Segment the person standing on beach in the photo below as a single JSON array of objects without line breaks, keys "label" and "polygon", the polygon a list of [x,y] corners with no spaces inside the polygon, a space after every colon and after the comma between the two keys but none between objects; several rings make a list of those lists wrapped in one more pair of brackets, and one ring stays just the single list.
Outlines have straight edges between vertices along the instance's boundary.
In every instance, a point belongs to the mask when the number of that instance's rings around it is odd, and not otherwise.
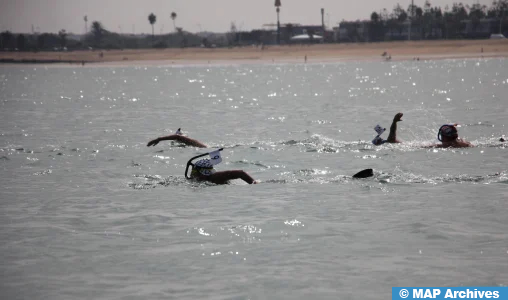
[{"label": "person standing on beach", "polygon": [[207,148],[207,145],[204,144],[194,139],[184,136],[181,132],[181,128],[177,128],[179,129],[175,132],[175,134],[170,135],[156,138],[156,139],[149,141],[147,145],[148,147],[157,145],[160,141],[170,140],[174,140],[186,145],[191,146],[202,148]]}]

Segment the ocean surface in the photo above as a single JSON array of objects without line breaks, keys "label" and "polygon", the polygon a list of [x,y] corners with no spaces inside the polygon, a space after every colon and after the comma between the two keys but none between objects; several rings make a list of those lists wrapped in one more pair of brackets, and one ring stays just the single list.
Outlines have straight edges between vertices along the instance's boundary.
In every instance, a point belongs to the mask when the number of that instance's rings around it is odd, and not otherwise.
[{"label": "ocean surface", "polygon": [[[508,284],[508,144],[498,141],[508,130],[508,58],[394,62],[354,62],[327,64],[275,64],[122,66],[0,66],[0,291],[0,299],[390,299],[392,286],[499,286]],[[253,186],[237,180],[223,186],[187,181],[184,177],[185,164],[190,157],[224,146],[218,170],[243,169],[262,183]],[[476,146],[468,149],[434,149],[423,147],[437,142],[437,130],[443,123],[459,123],[459,135]],[[371,145],[377,123],[388,129],[396,112],[404,113],[397,132],[402,144]],[[174,133],[180,126],[184,134],[211,146],[210,150],[184,146],[166,140],[153,147],[145,146],[149,140]],[[365,168],[374,168],[375,177],[356,181],[350,176]]]}]

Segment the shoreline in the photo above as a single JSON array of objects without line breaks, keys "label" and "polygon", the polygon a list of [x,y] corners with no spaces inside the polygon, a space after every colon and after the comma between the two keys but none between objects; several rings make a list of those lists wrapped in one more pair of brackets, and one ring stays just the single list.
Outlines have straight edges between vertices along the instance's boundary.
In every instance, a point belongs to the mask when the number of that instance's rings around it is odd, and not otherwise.
[{"label": "shoreline", "polygon": [[416,59],[425,60],[483,58],[508,57],[508,40],[492,40],[457,40],[435,41],[406,41],[367,43],[343,44],[325,44],[278,46],[268,46],[264,48],[252,46],[231,48],[192,48],[101,50],[90,51],[86,50],[63,52],[0,52],[0,65],[72,65],[76,64],[88,66],[111,65],[194,65],[221,64],[282,63],[324,63],[362,61],[386,61],[381,55],[384,51],[391,57],[390,61],[404,61]]}]

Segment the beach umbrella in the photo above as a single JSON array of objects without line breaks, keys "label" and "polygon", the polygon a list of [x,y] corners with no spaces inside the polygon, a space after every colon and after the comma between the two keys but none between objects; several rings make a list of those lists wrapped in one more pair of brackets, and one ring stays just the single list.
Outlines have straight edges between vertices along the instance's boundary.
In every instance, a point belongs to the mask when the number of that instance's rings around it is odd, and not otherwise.
[{"label": "beach umbrella", "polygon": [[[310,40],[310,36],[307,34],[301,34],[303,35],[298,35],[294,36],[289,40],[293,41],[305,41]],[[317,40],[319,40],[323,38],[322,36],[317,35],[313,34],[315,35],[312,35],[312,39]]]}]

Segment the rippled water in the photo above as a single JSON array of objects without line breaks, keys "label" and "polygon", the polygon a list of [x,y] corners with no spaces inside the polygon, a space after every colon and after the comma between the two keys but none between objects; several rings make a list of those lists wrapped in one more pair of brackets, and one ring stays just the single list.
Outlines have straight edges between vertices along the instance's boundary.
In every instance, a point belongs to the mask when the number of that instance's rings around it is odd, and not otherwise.
[{"label": "rippled water", "polygon": [[[508,281],[508,205],[508,150],[498,137],[508,133],[508,59],[405,62],[369,62],[336,64],[109,67],[25,66],[0,68],[0,198],[0,269],[2,274],[0,297],[4,299],[309,299],[389,299],[392,286],[503,285]],[[219,170],[243,169],[263,183],[249,186],[239,180],[224,186],[188,182],[183,175],[187,159],[206,150],[164,142],[151,149],[145,146],[150,139],[174,132],[180,126],[184,133],[213,147],[225,147]],[[477,147],[466,149],[428,149],[421,146],[435,143],[438,126],[450,122],[460,123],[459,134]],[[404,144],[375,147],[371,144],[376,123],[388,127],[398,111],[405,113],[397,134]],[[354,180],[350,176],[364,168],[374,168],[375,178]]]}]

